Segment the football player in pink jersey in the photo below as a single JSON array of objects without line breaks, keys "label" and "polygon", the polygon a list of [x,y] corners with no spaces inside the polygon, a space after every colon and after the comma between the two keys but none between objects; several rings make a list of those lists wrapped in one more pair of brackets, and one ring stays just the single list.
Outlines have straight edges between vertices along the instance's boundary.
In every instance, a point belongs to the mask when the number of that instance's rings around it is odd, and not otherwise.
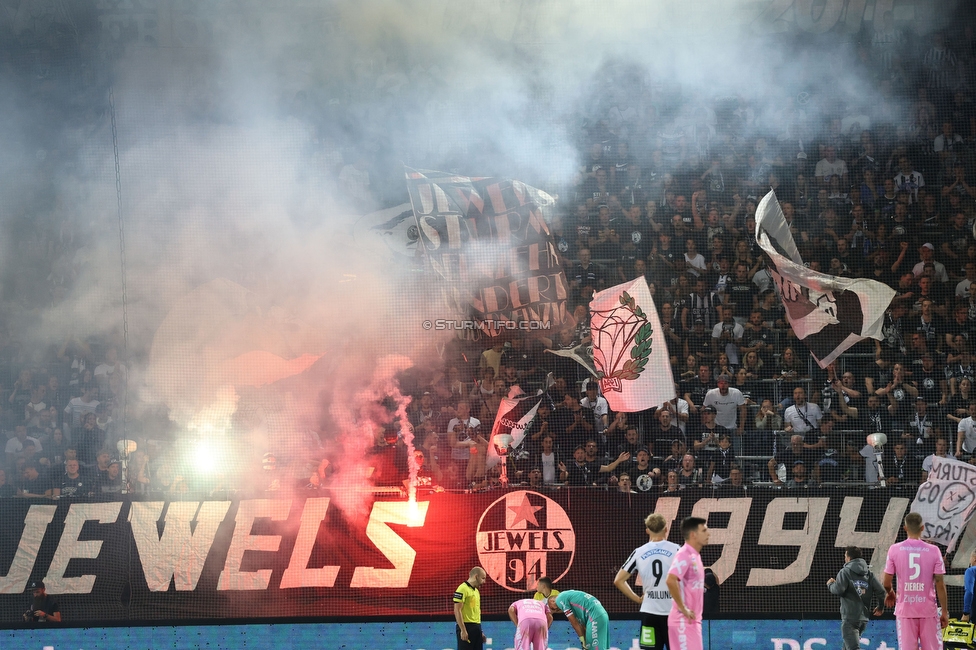
[{"label": "football player in pink jersey", "polygon": [[553,621],[552,614],[545,600],[536,600],[532,598],[527,598],[515,602],[509,607],[508,612],[509,617],[516,626],[516,631],[514,639],[514,650],[547,650],[548,644],[548,631]]},{"label": "football player in pink jersey", "polygon": [[[885,607],[895,606],[896,625],[899,649],[943,650],[941,629],[948,625],[947,591],[944,583],[945,565],[940,549],[935,545],[922,541],[923,523],[921,515],[911,511],[904,519],[904,529],[908,537],[905,541],[894,544],[889,548],[882,582],[886,593]],[[894,586],[897,576],[897,594]],[[936,595],[941,613],[937,609]]]},{"label": "football player in pink jersey", "polygon": [[672,598],[672,607],[668,617],[669,637],[668,648],[685,648],[689,650],[702,650],[703,646],[701,623],[702,619],[705,585],[704,567],[700,553],[702,548],[708,543],[709,532],[705,518],[687,517],[682,521],[681,530],[685,543],[675,554],[668,572],[667,585]]}]

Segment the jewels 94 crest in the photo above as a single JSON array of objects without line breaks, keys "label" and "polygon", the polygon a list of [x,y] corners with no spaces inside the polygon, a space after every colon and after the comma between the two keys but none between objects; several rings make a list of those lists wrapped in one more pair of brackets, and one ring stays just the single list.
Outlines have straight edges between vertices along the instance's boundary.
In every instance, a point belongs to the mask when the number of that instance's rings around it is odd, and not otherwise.
[{"label": "jewels 94 crest", "polygon": [[558,503],[542,494],[531,491],[513,491],[502,496],[485,509],[479,522],[476,537],[479,561],[491,580],[511,591],[523,592],[535,589],[538,579],[545,576],[557,581],[567,573],[572,564],[576,546],[575,532],[568,514]]}]

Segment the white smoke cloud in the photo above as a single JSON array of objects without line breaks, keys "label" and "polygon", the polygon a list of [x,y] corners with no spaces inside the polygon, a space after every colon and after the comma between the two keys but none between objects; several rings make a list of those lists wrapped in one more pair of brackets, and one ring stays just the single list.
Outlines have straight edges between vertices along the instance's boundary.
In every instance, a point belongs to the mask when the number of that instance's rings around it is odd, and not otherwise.
[{"label": "white smoke cloud", "polygon": [[[785,100],[802,90],[844,102],[869,102],[872,95],[848,62],[854,54],[846,36],[862,27],[855,15],[833,16],[834,0],[818,20],[803,13],[812,3],[798,0],[789,12],[772,16],[775,3],[750,1],[666,2],[421,1],[296,3],[208,3],[161,21],[134,21],[137,37],[122,45],[123,32],[109,26],[91,36],[112,66],[124,217],[126,306],[131,376],[145,401],[162,401],[182,428],[212,408],[244,398],[260,413],[261,445],[300,429],[320,427],[322,385],[288,386],[278,398],[262,397],[256,386],[229,394],[233,381],[214,369],[255,349],[289,360],[307,354],[322,358],[314,381],[369,385],[375,361],[394,351],[417,358],[428,341],[418,325],[431,308],[428,290],[402,261],[359,248],[351,233],[362,208],[349,203],[334,176],[339,153],[350,163],[361,153],[373,162],[374,193],[388,205],[406,199],[401,165],[510,176],[556,192],[572,179],[584,118],[604,117],[625,99],[642,112],[678,94],[667,119],[691,120],[691,110],[721,96],[746,96],[760,123],[775,124]],[[24,259],[23,211],[40,204],[58,233],[58,248],[36,266],[74,279],[53,290],[50,277],[40,282],[53,295],[6,319],[19,338],[39,343],[92,333],[118,341],[122,325],[122,275],[111,118],[95,111],[70,119],[11,111],[0,167],[6,199],[0,211],[7,234],[0,246],[4,259]],[[196,290],[218,280],[239,288],[242,304],[229,321],[216,320],[213,301],[186,315],[181,337],[199,344],[172,357],[165,380],[146,372],[154,339],[167,314]],[[819,33],[830,19],[837,37],[823,37],[833,55],[819,58],[795,43],[796,32]],[[4,264],[5,305],[19,305],[18,292],[31,289],[10,262]],[[47,117],[59,137],[53,144],[17,129]],[[623,98],[607,75],[633,69],[634,93]],[[939,27],[952,8],[926,13],[917,8],[925,28]],[[29,175],[16,173],[25,160],[51,184],[41,191]],[[5,79],[14,99],[29,92],[23,80]]]}]

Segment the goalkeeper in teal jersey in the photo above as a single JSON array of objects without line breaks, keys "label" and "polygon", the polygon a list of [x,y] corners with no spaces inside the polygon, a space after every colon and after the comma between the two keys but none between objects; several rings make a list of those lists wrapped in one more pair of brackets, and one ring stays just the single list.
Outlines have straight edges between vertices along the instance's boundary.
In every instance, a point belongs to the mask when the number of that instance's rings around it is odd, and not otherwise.
[{"label": "goalkeeper in teal jersey", "polygon": [[606,650],[610,647],[608,642],[609,620],[608,614],[598,599],[587,593],[576,590],[567,590],[548,598],[549,608],[554,612],[562,611],[579,637],[583,650]]}]

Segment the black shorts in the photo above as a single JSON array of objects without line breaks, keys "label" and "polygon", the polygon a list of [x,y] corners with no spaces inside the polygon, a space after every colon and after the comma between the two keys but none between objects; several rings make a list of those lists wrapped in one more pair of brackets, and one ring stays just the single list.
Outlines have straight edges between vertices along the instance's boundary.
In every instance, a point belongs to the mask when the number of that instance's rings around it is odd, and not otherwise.
[{"label": "black shorts", "polygon": [[460,630],[456,624],[456,637],[458,650],[483,650],[483,637],[481,623],[464,623],[468,634],[469,640],[466,642],[461,639]]},{"label": "black shorts", "polygon": [[641,613],[641,628],[639,632],[639,642],[641,650],[662,650],[668,646],[668,617],[665,615],[660,615]]}]

